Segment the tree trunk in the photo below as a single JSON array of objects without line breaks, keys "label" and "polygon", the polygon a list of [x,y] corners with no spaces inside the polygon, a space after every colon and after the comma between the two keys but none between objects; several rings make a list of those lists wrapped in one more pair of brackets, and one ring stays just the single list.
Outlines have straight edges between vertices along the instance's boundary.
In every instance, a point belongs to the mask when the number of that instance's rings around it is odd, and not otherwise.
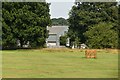
[{"label": "tree trunk", "polygon": [[20,47],[23,48],[23,41],[24,40],[20,39]]}]

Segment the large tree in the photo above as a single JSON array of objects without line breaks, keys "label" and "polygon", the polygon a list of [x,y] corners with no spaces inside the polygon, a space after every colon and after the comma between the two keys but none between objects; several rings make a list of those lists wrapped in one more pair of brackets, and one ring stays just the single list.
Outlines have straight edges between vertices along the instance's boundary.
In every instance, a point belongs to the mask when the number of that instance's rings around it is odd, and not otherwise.
[{"label": "large tree", "polygon": [[118,24],[119,28],[118,26],[118,37],[119,35],[118,43],[119,45],[118,46],[120,50],[120,25],[119,27],[120,23],[120,2],[119,0],[119,4],[118,17],[118,22],[119,20]]},{"label": "large tree", "polygon": [[2,11],[2,23],[3,21],[2,30],[3,30],[2,34],[3,44],[3,48],[11,47],[15,46],[16,48],[17,44],[17,40],[19,42],[21,47],[29,42],[29,45],[32,47],[40,46],[44,46],[47,35],[47,31],[46,26],[48,26],[51,22],[49,12],[49,4],[44,2],[3,2],[2,5],[3,6]]},{"label": "large tree", "polygon": [[[112,31],[113,30],[116,32],[118,32],[118,7],[116,2],[110,2],[106,3],[104,2],[100,3],[90,2],[76,2],[69,14],[69,21],[70,25],[69,29],[68,34],[71,39],[72,43],[73,42],[77,39],[75,38],[79,38],[80,43],[85,43],[89,46],[91,46],[91,48],[97,48],[99,47],[92,46],[90,41],[93,41],[95,38],[92,38],[93,40],[90,40],[88,44],[88,38],[89,40],[90,36],[94,36],[96,35],[92,35],[91,30],[96,31],[92,29],[100,28],[96,25],[101,25],[102,22],[108,24],[109,24],[107,27],[108,29],[106,30],[111,30],[111,28],[109,28],[109,26],[110,25],[112,25]],[[105,46],[100,45],[99,48],[103,48],[108,47],[107,45]],[[88,34],[88,33],[91,35],[85,35],[85,33]],[[101,32],[105,29],[103,28],[102,28]],[[98,45],[100,44],[96,42],[96,45]],[[116,35],[116,33],[113,33],[113,35]],[[116,47],[115,45],[117,44],[114,44],[114,48]],[[91,28],[94,27],[95,27],[96,26],[96,28]],[[103,26],[102,24],[101,28]],[[98,35],[97,35],[97,36],[101,37]],[[117,39],[115,37],[113,38]],[[106,35],[108,35],[107,33]],[[114,40],[116,41],[118,40]],[[107,41],[106,43],[108,43]]]},{"label": "large tree", "polygon": [[106,22],[102,23],[104,22],[97,24],[89,28],[88,31],[85,32],[85,36],[87,36],[87,38],[86,43],[90,45],[88,46],[91,48],[116,48],[118,45],[118,34],[113,28],[114,26],[110,23],[104,23]]},{"label": "large tree", "polygon": [[[2,47],[2,27],[0,27],[0,50]],[[0,6],[0,22],[0,26],[2,26],[2,6]],[[2,4],[0,1],[0,5]]]}]

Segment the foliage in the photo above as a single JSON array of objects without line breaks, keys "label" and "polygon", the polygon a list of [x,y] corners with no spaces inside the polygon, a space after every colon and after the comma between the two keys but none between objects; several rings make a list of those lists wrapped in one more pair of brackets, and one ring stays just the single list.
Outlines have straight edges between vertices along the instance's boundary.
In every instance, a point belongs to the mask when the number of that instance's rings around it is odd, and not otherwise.
[{"label": "foliage", "polygon": [[[74,42],[76,37],[77,37],[81,40],[78,42],[82,43],[86,43],[93,48],[112,48],[112,46],[110,47],[106,45],[107,46],[99,45],[98,45],[99,47],[92,46],[94,45],[90,43],[94,43],[91,41],[94,41],[95,38],[94,35],[93,34],[94,32],[91,32],[91,29],[95,29],[95,30],[92,31],[95,31],[96,30],[96,28],[92,28],[93,26],[98,28],[100,28],[96,26],[98,25],[102,25],[101,27],[103,27],[102,22],[103,23],[107,23],[104,25],[107,25],[108,34],[105,35],[109,36],[107,37],[104,38],[107,39],[109,37],[111,37],[108,35],[112,33],[111,32],[111,29],[112,29],[112,32],[115,32],[113,33],[112,34],[115,35],[117,34],[119,30],[117,29],[119,28],[118,25],[118,7],[116,2],[110,2],[106,3],[104,2],[100,3],[99,1],[99,3],[91,2],[76,2],[74,6],[72,8],[69,14],[69,18],[68,20],[70,25],[69,29],[68,34],[71,39],[71,42]],[[116,44],[111,43],[114,41],[108,42],[107,41],[107,40],[106,41],[106,42],[101,42],[101,44],[104,43],[109,44],[111,44],[115,47],[113,48],[117,48]],[[116,36],[113,36],[113,40],[115,40],[114,42],[117,43],[116,41],[118,41],[114,39],[116,39]],[[96,46],[98,44],[100,44],[96,42],[99,42],[99,38],[98,41],[94,42]],[[100,35],[96,35],[100,38],[102,38],[102,36],[99,36],[103,34],[101,33]],[[112,28],[110,28],[109,28],[110,26],[108,25],[112,25]],[[90,35],[94,38],[91,39]],[[103,30],[104,32],[104,28],[102,28]],[[87,35],[84,34],[86,33]],[[88,42],[89,39],[89,44]],[[102,31],[101,29],[100,31]],[[88,34],[89,32],[89,36]]]},{"label": "foliage", "polygon": [[46,26],[50,25],[51,22],[49,12],[49,4],[48,4],[44,2],[40,3],[42,2],[37,3],[35,2],[3,2],[2,5],[3,5],[2,12],[3,13],[2,17],[3,27],[2,25],[3,31],[2,33],[3,37],[2,35],[3,41],[3,47],[8,47],[17,46],[17,41],[19,42],[21,47],[23,47],[23,45],[25,45],[29,42],[30,45],[28,46],[34,47],[39,46],[43,46],[45,44],[45,40],[47,36],[47,31]]},{"label": "foliage", "polygon": [[52,21],[52,25],[55,26],[57,25],[58,26],[68,25],[68,20],[63,18],[53,18]]},{"label": "foliage", "polygon": [[60,45],[62,45],[66,46],[66,44],[67,36],[65,35],[66,36],[61,36],[60,39]]},{"label": "foliage", "polygon": [[87,42],[85,42],[89,45],[90,43],[90,46],[88,47],[93,48],[112,48],[117,47],[118,43],[117,44],[118,40],[118,35],[116,31],[112,29],[113,27],[114,26],[110,24],[112,23],[100,23],[98,24],[97,24],[92,27],[91,26],[87,32],[86,30],[85,36],[87,36]]},{"label": "foliage", "polygon": [[[2,10],[0,5],[0,50],[2,47]],[[2,4],[1,1],[0,4]]]},{"label": "foliage", "polygon": [[[118,27],[120,24],[120,2],[119,0],[119,4],[118,15],[118,19],[119,23],[118,21]],[[118,40],[118,44],[120,44],[120,28],[119,26],[118,28],[118,33],[119,39]],[[118,45],[118,46],[120,50],[120,45]]]},{"label": "foliage", "polygon": [[79,48],[80,48],[80,40],[77,36],[75,39],[75,43],[74,41],[76,47]]}]

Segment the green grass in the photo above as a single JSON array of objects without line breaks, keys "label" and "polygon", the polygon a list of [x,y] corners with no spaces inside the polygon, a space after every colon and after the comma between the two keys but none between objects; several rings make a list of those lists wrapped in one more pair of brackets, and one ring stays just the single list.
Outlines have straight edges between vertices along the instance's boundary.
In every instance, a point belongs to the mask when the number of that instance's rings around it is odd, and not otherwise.
[{"label": "green grass", "polygon": [[80,50],[60,49],[42,49],[40,50],[7,50],[2,52],[2,56],[3,62],[2,67],[3,65],[3,70],[2,74],[3,78],[117,78],[118,76],[118,54],[110,51],[104,50],[98,50],[97,55],[97,59],[86,59],[84,55],[84,50]]}]

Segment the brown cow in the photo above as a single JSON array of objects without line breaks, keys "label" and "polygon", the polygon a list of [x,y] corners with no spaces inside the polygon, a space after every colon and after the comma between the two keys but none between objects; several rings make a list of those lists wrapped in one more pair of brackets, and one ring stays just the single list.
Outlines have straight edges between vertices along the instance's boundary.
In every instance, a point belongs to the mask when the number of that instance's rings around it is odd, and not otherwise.
[{"label": "brown cow", "polygon": [[96,53],[97,55],[96,50],[89,50],[91,49],[85,51],[85,57],[88,58],[96,58]]}]

